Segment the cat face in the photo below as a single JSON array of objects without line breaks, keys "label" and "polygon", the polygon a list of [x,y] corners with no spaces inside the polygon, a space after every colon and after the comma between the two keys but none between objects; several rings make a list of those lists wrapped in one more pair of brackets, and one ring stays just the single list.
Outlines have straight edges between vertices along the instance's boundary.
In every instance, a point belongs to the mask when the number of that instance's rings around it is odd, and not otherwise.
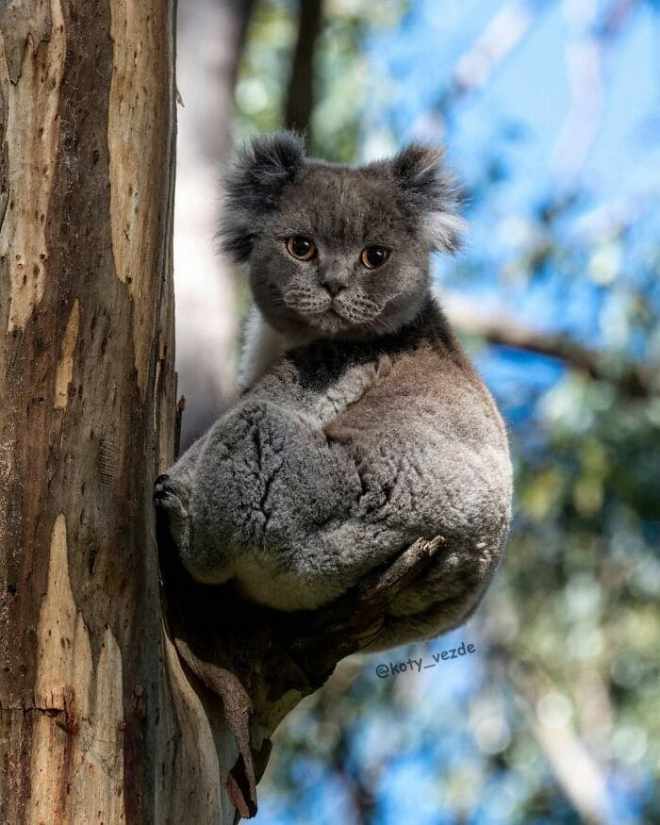
[{"label": "cat face", "polygon": [[443,169],[439,151],[417,146],[408,147],[392,159],[354,168],[305,158],[300,138],[287,133],[257,139],[240,155],[226,181],[227,199],[221,233],[224,248],[240,261],[248,261],[253,298],[268,321],[281,332],[310,337],[367,337],[394,331],[415,317],[423,303],[429,288],[429,252],[435,249],[454,250],[462,222],[455,214],[456,190]]}]

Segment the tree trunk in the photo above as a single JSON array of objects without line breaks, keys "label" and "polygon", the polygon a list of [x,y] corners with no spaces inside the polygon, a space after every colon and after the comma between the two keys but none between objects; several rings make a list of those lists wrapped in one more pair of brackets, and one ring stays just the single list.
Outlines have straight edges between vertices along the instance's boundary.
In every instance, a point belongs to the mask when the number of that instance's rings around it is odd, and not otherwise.
[{"label": "tree trunk", "polygon": [[172,642],[163,634],[151,498],[153,478],[174,459],[175,397],[171,239],[174,169],[174,4],[161,0],[11,0],[0,7],[0,522],[0,821],[9,825],[186,823],[226,825],[236,813],[219,779],[237,755],[234,740],[208,702],[204,708],[192,675],[184,672]]},{"label": "tree trunk", "polygon": [[254,0],[196,0],[180,4],[178,28],[177,87],[185,105],[179,111],[176,189],[174,263],[176,274],[176,308],[177,368],[179,392],[186,397],[186,405],[182,425],[182,450],[207,430],[236,394],[234,358],[238,328],[237,309],[239,305],[234,267],[218,253],[216,238],[222,204],[219,182],[221,166],[230,151],[235,82]]}]

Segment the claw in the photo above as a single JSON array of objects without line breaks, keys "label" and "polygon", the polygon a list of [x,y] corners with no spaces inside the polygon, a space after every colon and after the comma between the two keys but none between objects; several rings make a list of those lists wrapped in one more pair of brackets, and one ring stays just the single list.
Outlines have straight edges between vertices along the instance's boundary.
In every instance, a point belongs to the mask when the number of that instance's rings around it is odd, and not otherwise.
[{"label": "claw", "polygon": [[165,484],[170,478],[168,474],[160,474],[155,481],[153,492],[153,500],[155,505],[161,505],[168,494]]}]

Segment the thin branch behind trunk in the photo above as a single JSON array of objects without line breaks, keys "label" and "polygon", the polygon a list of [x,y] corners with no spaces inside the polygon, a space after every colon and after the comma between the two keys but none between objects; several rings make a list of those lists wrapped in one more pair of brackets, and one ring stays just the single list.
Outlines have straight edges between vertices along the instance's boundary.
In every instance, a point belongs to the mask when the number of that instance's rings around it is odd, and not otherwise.
[{"label": "thin branch behind trunk", "polygon": [[323,0],[301,0],[295,50],[289,82],[284,117],[285,127],[302,133],[309,133],[314,102],[314,89],[315,81],[314,60],[317,40],[321,30],[323,15]]}]

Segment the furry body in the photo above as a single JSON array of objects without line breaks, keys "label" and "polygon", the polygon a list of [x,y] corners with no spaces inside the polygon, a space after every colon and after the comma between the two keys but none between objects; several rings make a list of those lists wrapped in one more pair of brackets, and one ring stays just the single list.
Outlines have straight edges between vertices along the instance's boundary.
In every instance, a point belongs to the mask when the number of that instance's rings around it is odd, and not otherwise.
[{"label": "furry body", "polygon": [[[375,649],[433,636],[463,622],[477,606],[501,558],[511,516],[511,470],[505,429],[493,400],[462,351],[428,286],[428,249],[444,244],[458,223],[436,206],[436,220],[418,204],[418,232],[410,231],[404,206],[376,209],[369,224],[368,203],[394,186],[388,167],[378,165],[358,208],[353,203],[356,171],[316,163],[313,192],[322,193],[324,179],[335,206],[354,220],[345,222],[313,202],[305,224],[300,207],[309,191],[293,176],[249,240],[232,224],[229,238],[249,257],[256,306],[249,321],[240,399],[173,466],[157,488],[156,502],[166,513],[183,563],[196,579],[209,583],[234,581],[247,598],[283,610],[314,609],[338,597],[370,571],[389,562],[418,538],[442,535],[447,540],[425,580],[410,586],[389,605],[383,633],[371,646]],[[380,281],[355,266],[358,248],[374,237],[406,242],[395,269],[382,267]],[[291,265],[276,243],[293,232],[308,232],[319,248],[315,266]],[[333,278],[344,278],[345,284],[322,290],[324,263]]]}]

